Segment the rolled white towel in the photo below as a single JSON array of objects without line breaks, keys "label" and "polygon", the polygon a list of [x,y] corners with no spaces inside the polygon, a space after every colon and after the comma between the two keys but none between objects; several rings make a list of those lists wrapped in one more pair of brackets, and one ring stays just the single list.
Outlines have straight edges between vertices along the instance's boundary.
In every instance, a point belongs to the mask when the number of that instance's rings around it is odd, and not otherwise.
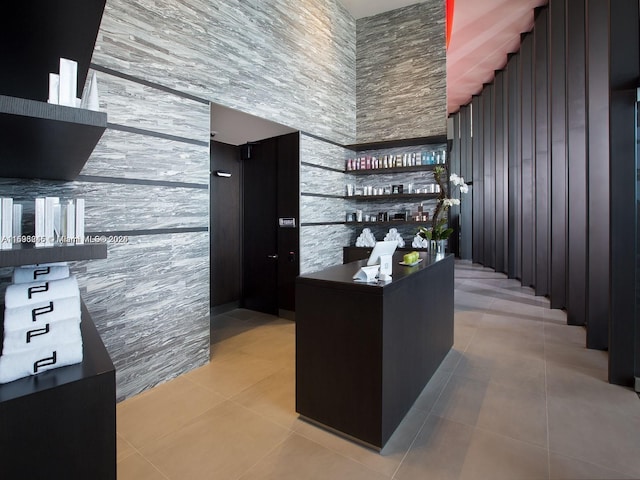
[{"label": "rolled white towel", "polygon": [[80,317],[60,321],[47,323],[37,327],[35,326],[27,330],[7,332],[4,335],[2,355],[8,355],[23,352],[30,349],[45,348],[55,348],[55,346],[70,343],[82,342],[80,327]]},{"label": "rolled white towel", "polygon": [[83,356],[83,351],[82,342],[76,342],[58,345],[56,348],[39,348],[19,353],[4,355],[0,355],[0,383],[6,383],[31,375],[39,374],[45,371],[60,367],[74,364],[82,362]]},{"label": "rolled white towel", "polygon": [[13,283],[17,284],[28,283],[39,281],[57,280],[69,277],[69,267],[65,265],[52,266],[48,265],[42,265],[44,266],[26,267],[15,267],[13,274]]},{"label": "rolled white towel", "polygon": [[79,290],[77,281],[75,276],[71,276],[66,279],[36,282],[11,285],[7,287],[5,295],[5,308],[15,308],[32,305],[60,298],[79,296]]},{"label": "rolled white towel", "polygon": [[66,320],[66,319],[80,317],[81,313],[80,300],[80,296],[72,296],[74,297],[61,298],[35,304],[28,306],[16,308],[6,308],[4,314],[4,328],[5,332],[9,332],[27,330],[31,328],[38,328],[47,323]]}]

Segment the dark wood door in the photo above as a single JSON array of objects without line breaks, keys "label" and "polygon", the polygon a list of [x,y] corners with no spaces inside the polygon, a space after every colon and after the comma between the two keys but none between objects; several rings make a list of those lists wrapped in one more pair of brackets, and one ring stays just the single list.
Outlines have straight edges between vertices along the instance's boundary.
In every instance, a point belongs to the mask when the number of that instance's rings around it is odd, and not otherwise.
[{"label": "dark wood door", "polygon": [[[211,230],[210,295],[212,308],[233,305],[237,306],[241,295],[241,282],[242,260],[241,183],[242,177],[239,147],[211,141],[210,149],[211,153],[210,206]],[[226,172],[232,176],[219,176],[216,172]]]},{"label": "dark wood door", "polygon": [[278,261],[277,222],[277,139],[268,139],[242,148],[243,178],[243,283],[242,307],[275,315],[278,313]]}]

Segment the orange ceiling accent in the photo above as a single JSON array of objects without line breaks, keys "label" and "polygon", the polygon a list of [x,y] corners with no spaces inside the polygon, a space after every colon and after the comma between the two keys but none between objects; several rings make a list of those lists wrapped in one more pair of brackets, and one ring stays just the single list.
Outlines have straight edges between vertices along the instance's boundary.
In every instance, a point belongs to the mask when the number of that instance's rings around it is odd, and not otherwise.
[{"label": "orange ceiling accent", "polygon": [[449,113],[453,113],[471,100],[472,95],[479,93],[484,84],[492,82],[496,71],[505,67],[508,53],[518,52],[520,45],[520,35],[531,30],[534,22],[534,8],[548,4],[548,0],[455,0],[455,22],[452,26],[450,42],[447,51],[447,100]]},{"label": "orange ceiling accent", "polygon": [[446,47],[448,50],[449,46],[450,40],[453,23],[454,13],[454,6],[455,0],[446,0]]}]

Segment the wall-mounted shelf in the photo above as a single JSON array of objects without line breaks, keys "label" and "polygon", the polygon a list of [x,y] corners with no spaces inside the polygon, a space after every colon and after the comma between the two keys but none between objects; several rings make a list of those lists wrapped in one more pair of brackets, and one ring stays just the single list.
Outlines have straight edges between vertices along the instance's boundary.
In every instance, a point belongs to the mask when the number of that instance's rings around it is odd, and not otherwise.
[{"label": "wall-mounted shelf", "polygon": [[0,156],[3,160],[0,164],[0,177],[13,178],[36,178],[62,180],[72,180],[77,177],[106,128],[107,124],[107,113],[55,105],[37,101],[0,95]]},{"label": "wall-mounted shelf", "polygon": [[345,225],[363,227],[380,226],[384,227],[389,226],[404,226],[408,225],[423,226],[427,226],[430,224],[430,220],[422,222],[410,220],[391,220],[387,221],[360,222],[344,222]]},{"label": "wall-mounted shelf", "polygon": [[36,247],[31,244],[22,244],[14,245],[12,249],[0,250],[0,267],[4,267],[46,263],[100,259],[107,258],[107,247],[106,243],[88,243],[77,245],[42,247]]},{"label": "wall-mounted shelf", "polygon": [[346,196],[343,198],[350,200],[362,201],[385,200],[398,200],[402,201],[406,200],[425,199],[433,199],[438,198],[439,194],[437,193],[412,193],[410,194],[398,194],[376,195],[360,195]]},{"label": "wall-mounted shelf", "polygon": [[382,149],[414,146],[440,144],[447,144],[448,140],[446,135],[437,135],[435,136],[421,137],[409,139],[393,140],[348,145],[345,147],[355,151],[361,151]]},{"label": "wall-mounted shelf", "polygon": [[430,165],[418,165],[407,167],[380,168],[374,169],[346,170],[343,172],[347,174],[360,175],[382,174],[395,173],[423,172],[432,171],[438,166],[446,167],[446,164],[434,164]]}]

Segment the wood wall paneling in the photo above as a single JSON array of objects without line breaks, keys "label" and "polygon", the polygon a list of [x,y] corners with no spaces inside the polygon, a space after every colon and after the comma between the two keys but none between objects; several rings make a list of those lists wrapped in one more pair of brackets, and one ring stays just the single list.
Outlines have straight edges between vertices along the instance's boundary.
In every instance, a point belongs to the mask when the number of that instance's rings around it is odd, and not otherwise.
[{"label": "wood wall paneling", "polygon": [[633,385],[634,377],[640,377],[640,369],[636,369],[634,364],[640,351],[635,350],[635,337],[640,335],[636,299],[636,291],[638,279],[638,265],[636,260],[635,268],[630,267],[631,259],[637,259],[636,243],[637,213],[636,186],[637,171],[636,118],[636,89],[640,75],[640,35],[638,21],[640,12],[638,2],[621,2],[611,1],[610,5],[611,25],[616,27],[610,30],[610,83],[611,89],[610,126],[611,244],[611,310],[609,348],[609,381],[620,385]]},{"label": "wood wall paneling", "polygon": [[567,203],[568,199],[567,154],[567,148],[566,47],[566,0],[551,0],[549,4],[549,70],[550,116],[551,179],[550,206],[551,222],[550,302],[551,308],[564,308],[566,304],[566,289],[568,264],[567,255]]},{"label": "wood wall paneling", "polygon": [[[460,142],[461,160],[460,175],[464,178],[467,183],[471,182],[473,177],[472,168],[473,153],[471,133],[471,107],[468,105],[461,108],[459,112],[460,118]],[[463,196],[461,203],[461,216],[460,227],[461,231],[460,242],[460,257],[466,260],[470,260],[472,256],[473,224],[473,199],[472,188],[471,186],[469,192]]]},{"label": "wood wall paneling", "polygon": [[[210,198],[211,249],[210,287],[211,297],[211,306],[214,307],[239,302],[241,297],[242,246],[241,223],[241,182],[242,174],[239,147],[211,141],[210,151],[211,161]],[[231,173],[229,178],[219,177],[214,173],[219,170]]]},{"label": "wood wall paneling", "polygon": [[[460,114],[459,112],[449,117],[453,126],[451,148],[449,164],[449,172],[460,175],[461,167],[460,140]],[[450,238],[449,245],[450,252],[454,253],[458,258],[460,255],[460,214],[461,206],[454,206],[450,208],[449,217],[450,225],[455,229]],[[461,196],[458,188],[452,188],[451,196],[460,200]]]},{"label": "wood wall paneling", "polygon": [[507,192],[508,188],[507,175],[507,152],[508,144],[506,106],[507,108],[506,85],[506,74],[503,70],[495,73],[494,87],[495,124],[495,215],[495,271],[506,273],[507,257],[507,213]]},{"label": "wood wall paneling", "polygon": [[609,153],[609,3],[601,0],[587,0],[587,50],[588,160],[588,255],[587,334],[587,348],[608,349],[609,310],[610,240],[609,236],[610,222],[609,200],[610,190]]},{"label": "wood wall paneling", "polygon": [[545,296],[549,294],[550,234],[550,213],[549,209],[550,199],[549,121],[548,34],[548,9],[544,7],[535,10],[534,39],[534,108],[535,154],[534,158],[535,210],[534,214],[535,220],[535,294]]},{"label": "wood wall paneling", "polygon": [[494,84],[489,84],[484,86],[482,94],[483,100],[483,131],[484,139],[483,143],[484,151],[484,163],[483,172],[484,180],[483,184],[484,204],[484,214],[483,235],[484,257],[483,266],[494,268],[496,252],[495,248],[495,197],[496,193],[495,184],[495,123],[496,111],[494,99],[494,95],[495,91]]},{"label": "wood wall paneling", "polygon": [[535,199],[535,176],[534,163],[535,135],[534,115],[535,111],[534,96],[534,74],[533,70],[534,50],[534,36],[531,32],[522,36],[520,55],[521,61],[521,112],[522,116],[521,137],[522,165],[521,174],[522,196],[521,240],[522,256],[522,271],[521,276],[522,284],[526,286],[535,286]]},{"label": "wood wall paneling", "polygon": [[300,207],[299,203],[300,195],[300,136],[298,132],[278,137],[277,150],[278,159],[277,164],[277,218],[294,218],[296,222],[295,228],[286,228],[278,227],[278,309],[295,313],[295,280],[300,272],[299,264],[300,258],[299,244],[300,240]]},{"label": "wood wall paneling", "polygon": [[521,129],[522,121],[521,108],[520,85],[521,76],[520,71],[521,63],[519,54],[512,54],[509,58],[507,63],[508,115],[508,177],[508,264],[507,273],[510,278],[521,278],[521,227],[522,223],[521,180],[522,153],[521,148]]},{"label": "wood wall paneling", "polygon": [[484,191],[483,187],[484,175],[483,119],[483,98],[480,96],[474,96],[472,100],[472,136],[473,140],[472,145],[473,150],[472,175],[472,197],[473,207],[472,211],[473,219],[473,246],[472,259],[474,263],[479,263],[484,264]]},{"label": "wood wall paneling", "polygon": [[567,42],[566,51],[567,120],[568,214],[567,243],[572,248],[568,248],[567,291],[567,320],[569,325],[586,325],[587,275],[587,248],[588,244],[587,225],[587,178],[586,93],[586,44],[585,1],[568,1],[566,13]]}]

